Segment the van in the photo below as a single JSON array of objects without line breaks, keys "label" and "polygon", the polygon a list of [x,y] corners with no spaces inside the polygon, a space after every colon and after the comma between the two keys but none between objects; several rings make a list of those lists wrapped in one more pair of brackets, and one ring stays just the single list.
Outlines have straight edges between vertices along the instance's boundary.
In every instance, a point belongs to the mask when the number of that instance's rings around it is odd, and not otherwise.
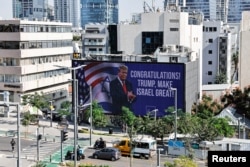
[{"label": "van", "polygon": [[131,145],[132,147],[132,154],[134,157],[145,158],[147,159],[151,157],[156,154],[157,147],[156,142],[157,141],[152,138],[145,137],[142,137],[138,138],[134,138],[132,143],[130,143],[130,139],[128,138],[123,139],[117,144],[113,146],[117,148],[121,151],[122,156],[123,155],[129,156],[131,151]]}]

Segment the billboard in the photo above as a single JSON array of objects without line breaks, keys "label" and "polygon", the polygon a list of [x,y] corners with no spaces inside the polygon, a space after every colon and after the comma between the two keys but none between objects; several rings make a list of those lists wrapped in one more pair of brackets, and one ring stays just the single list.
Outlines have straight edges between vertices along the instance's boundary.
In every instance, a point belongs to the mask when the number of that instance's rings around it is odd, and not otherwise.
[{"label": "billboard", "polygon": [[[135,115],[140,116],[146,115],[156,109],[158,110],[156,113],[157,117],[166,115],[165,111],[168,107],[175,106],[175,92],[169,88],[177,88],[177,108],[184,110],[185,103],[184,105],[185,71],[184,73],[185,68],[184,64],[178,63],[163,63],[141,62],[111,62],[95,61],[73,60],[73,67],[76,67],[85,64],[84,68],[76,70],[76,79],[78,79],[78,96],[79,104],[86,104],[90,103],[90,88],[91,86],[92,99],[97,101],[103,108],[105,113],[109,114],[113,114],[114,105],[120,103],[118,96],[113,96],[118,94],[120,86],[120,83],[111,84],[118,76],[119,66],[124,65],[128,67],[127,78],[127,82],[131,83],[131,88],[135,98],[131,100],[130,99],[126,99]],[[127,85],[127,89],[131,89],[129,85]]]}]

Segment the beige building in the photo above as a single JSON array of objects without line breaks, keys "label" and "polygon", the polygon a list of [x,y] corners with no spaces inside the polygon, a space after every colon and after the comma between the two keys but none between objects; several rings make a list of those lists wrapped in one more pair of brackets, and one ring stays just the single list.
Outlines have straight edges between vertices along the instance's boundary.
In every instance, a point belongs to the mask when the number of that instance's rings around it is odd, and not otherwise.
[{"label": "beige building", "polygon": [[244,11],[242,14],[242,18],[241,25],[240,33],[239,56],[239,87],[242,89],[246,88],[245,87],[250,85],[250,75],[249,71],[250,57],[249,52],[250,54],[250,49],[249,45],[250,39],[250,12],[248,11]]},{"label": "beige building", "polygon": [[[72,42],[71,23],[66,23],[37,21],[17,20],[0,20],[0,91],[10,91],[10,97],[9,95],[10,102],[20,102],[20,95],[29,94],[36,92],[42,92],[48,95],[49,99],[54,101],[54,105],[59,106],[60,102],[64,101],[68,95],[68,83],[71,78],[71,74],[69,70],[58,66],[71,67],[71,56],[73,51]],[[0,97],[0,101],[2,101],[2,97]]]}]

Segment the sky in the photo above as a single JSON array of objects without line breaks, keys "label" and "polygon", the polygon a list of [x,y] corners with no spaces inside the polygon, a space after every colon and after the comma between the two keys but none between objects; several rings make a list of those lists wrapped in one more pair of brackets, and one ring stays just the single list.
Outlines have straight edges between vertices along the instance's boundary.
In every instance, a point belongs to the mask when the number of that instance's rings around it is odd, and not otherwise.
[{"label": "sky", "polygon": [[[151,7],[152,3],[152,0],[119,0],[119,21],[122,21],[131,20],[131,15],[134,13],[139,13],[143,12],[143,2],[146,1]],[[0,18],[5,19],[11,19],[12,17],[12,0],[0,0]],[[163,5],[163,0],[155,0],[155,5],[157,9],[158,6],[161,10]],[[49,0],[51,4],[54,1],[50,0]]]}]

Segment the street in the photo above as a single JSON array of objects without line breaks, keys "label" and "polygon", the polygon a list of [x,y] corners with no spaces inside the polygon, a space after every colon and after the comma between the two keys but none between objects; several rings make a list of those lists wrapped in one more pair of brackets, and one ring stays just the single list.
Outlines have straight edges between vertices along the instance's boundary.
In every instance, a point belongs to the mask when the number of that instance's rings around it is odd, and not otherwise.
[{"label": "street", "polygon": [[[106,160],[98,159],[94,159],[93,160],[92,155],[95,150],[95,149],[90,148],[86,148],[84,152],[86,158],[83,160],[81,160],[81,162],[86,163],[90,163],[96,165],[108,165],[111,167],[130,167],[130,157],[124,156],[122,156],[119,160],[115,161]],[[147,159],[132,158],[132,163],[133,167],[143,167],[141,166],[148,167],[156,167],[157,165],[157,158],[156,154],[153,158]],[[160,166],[162,167],[164,166],[164,162],[169,161],[169,162],[173,162],[174,159],[165,155],[161,155],[160,160]],[[203,162],[199,162],[197,163],[199,167],[205,167],[205,163]]]},{"label": "street", "polygon": [[[10,137],[1,137],[0,135],[0,146],[1,144],[0,150],[0,154],[13,155],[12,150],[11,152],[11,147],[10,142],[12,138]],[[29,140],[21,139],[21,150],[35,143],[35,141]],[[16,142],[15,149],[15,153],[17,150],[17,140],[18,139],[14,138]]]}]

